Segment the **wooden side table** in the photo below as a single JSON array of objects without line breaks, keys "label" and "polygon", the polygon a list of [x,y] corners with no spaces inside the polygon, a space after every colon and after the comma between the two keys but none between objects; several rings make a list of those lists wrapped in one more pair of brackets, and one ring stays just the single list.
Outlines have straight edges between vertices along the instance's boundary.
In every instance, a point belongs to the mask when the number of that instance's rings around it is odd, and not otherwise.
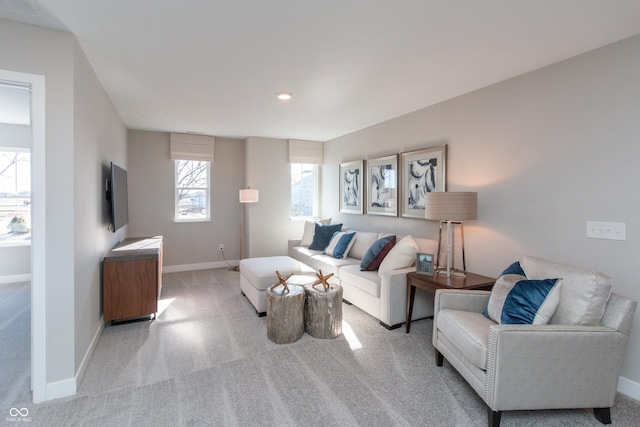
[{"label": "wooden side table", "polygon": [[415,272],[407,273],[407,298],[406,333],[410,333],[410,327],[416,288],[418,288],[435,293],[436,289],[483,290],[491,290],[494,284],[496,279],[467,272],[465,277],[456,276],[449,278],[444,275],[435,274],[431,275],[419,274]]}]

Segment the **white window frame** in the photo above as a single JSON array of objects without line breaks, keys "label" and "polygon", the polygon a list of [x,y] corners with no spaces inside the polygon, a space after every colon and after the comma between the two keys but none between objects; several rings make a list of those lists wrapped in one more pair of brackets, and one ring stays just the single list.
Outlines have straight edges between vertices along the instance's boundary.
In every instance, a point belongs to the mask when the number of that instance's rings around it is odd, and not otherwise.
[{"label": "white window frame", "polygon": [[205,160],[206,166],[206,187],[193,187],[188,189],[203,189],[206,193],[206,217],[200,218],[181,218],[179,211],[179,190],[184,187],[178,187],[178,163],[184,161],[195,161],[193,160],[174,160],[174,198],[175,196],[174,205],[174,222],[178,223],[207,222],[211,221],[211,162]]},{"label": "white window frame", "polygon": [[292,179],[293,171],[293,167],[303,164],[312,166],[314,180],[313,181],[313,211],[311,216],[303,216],[305,215],[296,216],[292,215],[293,201],[292,187],[292,183],[290,183],[290,219],[315,219],[319,218],[320,208],[320,192],[321,170],[320,165],[316,164],[298,163],[290,163],[290,180]]}]

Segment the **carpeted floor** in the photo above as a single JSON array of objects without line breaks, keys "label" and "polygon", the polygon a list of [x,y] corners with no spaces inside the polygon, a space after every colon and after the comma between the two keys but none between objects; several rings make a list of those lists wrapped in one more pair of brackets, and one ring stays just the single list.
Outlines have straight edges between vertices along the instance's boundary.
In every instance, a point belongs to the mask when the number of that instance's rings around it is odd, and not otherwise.
[{"label": "carpeted floor", "polygon": [[[334,340],[319,340],[306,335],[293,344],[277,345],[266,338],[266,318],[259,318],[239,290],[239,274],[223,269],[164,274],[162,301],[168,305],[156,320],[106,327],[76,396],[36,405],[24,400],[24,394],[14,392],[14,401],[4,400],[0,423],[5,422],[5,405],[29,408],[30,425],[62,426],[343,426],[486,426],[486,410],[482,401],[449,364],[436,368],[431,343],[431,320],[413,321],[410,335],[401,328],[389,332],[374,319],[355,307],[344,305],[344,335]],[[511,411],[503,414],[501,426],[601,426],[589,410]],[[612,413],[614,426],[637,426],[640,418],[640,402],[618,394]]]}]

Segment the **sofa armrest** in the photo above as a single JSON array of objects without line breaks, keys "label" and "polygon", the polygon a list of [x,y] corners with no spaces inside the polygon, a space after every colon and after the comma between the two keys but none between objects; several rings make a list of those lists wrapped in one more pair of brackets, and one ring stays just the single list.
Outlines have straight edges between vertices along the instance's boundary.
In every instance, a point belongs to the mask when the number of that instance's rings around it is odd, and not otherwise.
[{"label": "sofa armrest", "polygon": [[297,239],[289,239],[288,242],[288,250],[287,252],[288,256],[292,257],[292,248],[300,245],[301,241],[301,238]]},{"label": "sofa armrest", "polygon": [[[487,361],[486,402],[494,411],[527,409],[593,407],[597,408],[612,407],[615,395],[627,338],[624,334],[610,328],[601,326],[525,325],[492,325],[489,331]],[[527,390],[527,399],[522,399],[522,389]]]}]

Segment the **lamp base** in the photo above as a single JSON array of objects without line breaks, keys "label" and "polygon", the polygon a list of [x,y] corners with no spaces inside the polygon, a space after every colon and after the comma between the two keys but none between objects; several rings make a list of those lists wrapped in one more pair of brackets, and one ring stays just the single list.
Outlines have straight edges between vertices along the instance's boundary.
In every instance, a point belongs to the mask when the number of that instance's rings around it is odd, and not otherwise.
[{"label": "lamp base", "polygon": [[446,267],[442,267],[435,270],[436,274],[441,275],[453,276],[460,277],[465,277],[467,276],[465,271],[461,270],[451,269],[450,274],[447,273],[447,271]]}]

